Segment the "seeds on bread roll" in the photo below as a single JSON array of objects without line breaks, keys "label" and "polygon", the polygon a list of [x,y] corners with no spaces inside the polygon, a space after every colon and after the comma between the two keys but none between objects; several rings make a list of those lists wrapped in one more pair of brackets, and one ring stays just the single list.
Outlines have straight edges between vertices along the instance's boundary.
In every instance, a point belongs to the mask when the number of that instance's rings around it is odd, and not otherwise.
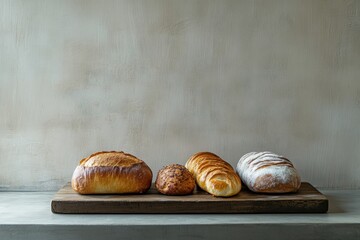
[{"label": "seeds on bread roll", "polygon": [[279,193],[296,192],[300,188],[301,182],[300,177],[290,160],[282,156],[269,152],[251,152],[244,155],[239,161],[236,168],[237,172],[245,185],[252,191],[264,193]]},{"label": "seeds on bread roll", "polygon": [[184,166],[177,164],[172,164],[162,168],[158,173],[155,185],[158,191],[163,194],[168,195],[184,195],[191,194],[195,187],[195,180],[193,176]]},{"label": "seeds on bread roll", "polygon": [[222,159],[218,156],[212,153],[208,152],[200,152],[190,157],[186,163],[185,167],[193,174],[199,187],[211,194],[215,196],[228,197],[235,195],[239,193],[241,189],[241,182],[239,177],[234,170],[231,165]]},{"label": "seeds on bread roll", "polygon": [[76,167],[72,177],[72,188],[77,192],[81,194],[111,194],[134,193],[144,193],[150,188],[152,180],[152,171],[145,162],[129,154],[122,152],[110,151],[112,152],[101,152],[95,153],[88,157],[80,161],[80,165]]}]

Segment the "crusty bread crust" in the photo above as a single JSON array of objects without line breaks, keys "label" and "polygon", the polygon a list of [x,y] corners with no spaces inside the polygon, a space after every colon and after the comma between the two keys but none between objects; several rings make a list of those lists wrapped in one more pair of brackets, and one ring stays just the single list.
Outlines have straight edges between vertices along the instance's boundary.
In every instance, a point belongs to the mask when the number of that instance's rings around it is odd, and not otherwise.
[{"label": "crusty bread crust", "polygon": [[157,190],[161,193],[167,195],[187,195],[193,193],[196,185],[195,180],[193,176],[184,166],[177,164],[172,164],[162,168],[158,173],[157,178],[155,184]]},{"label": "crusty bread crust", "polygon": [[150,188],[152,179],[152,172],[145,162],[129,154],[122,152],[110,151],[112,152],[100,152],[93,154],[87,158],[81,160],[79,166],[77,166],[73,174],[71,183],[74,190],[81,194],[112,194],[135,193],[144,193]]},{"label": "crusty bread crust", "polygon": [[241,189],[241,181],[239,177],[234,170],[231,165],[222,159],[218,156],[212,153],[208,152],[200,152],[190,157],[186,163],[185,167],[193,174],[199,187],[211,194],[215,196],[225,197],[229,197],[235,195],[239,193]]},{"label": "crusty bread crust", "polygon": [[296,192],[300,188],[301,180],[299,175],[290,160],[282,156],[269,152],[251,152],[244,155],[239,161],[236,168],[237,173],[239,174],[244,184],[253,192],[266,193],[281,193]]}]

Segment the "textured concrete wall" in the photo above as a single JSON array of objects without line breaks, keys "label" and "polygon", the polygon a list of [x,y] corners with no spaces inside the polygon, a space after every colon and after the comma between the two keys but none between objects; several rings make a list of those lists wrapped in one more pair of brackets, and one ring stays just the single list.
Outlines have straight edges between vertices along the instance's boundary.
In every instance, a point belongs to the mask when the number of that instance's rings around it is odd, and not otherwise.
[{"label": "textured concrete wall", "polygon": [[310,0],[216,1],[163,1],[157,0],[131,1],[28,1],[0,0],[0,189],[55,189],[67,182],[79,160],[93,152],[101,150],[125,150],[145,160],[155,173],[164,165],[175,162],[184,164],[188,156],[198,151],[214,151],[234,166],[241,156],[250,151],[270,150],[288,156],[300,171],[303,179],[321,187],[360,188],[360,1],[314,1]]}]

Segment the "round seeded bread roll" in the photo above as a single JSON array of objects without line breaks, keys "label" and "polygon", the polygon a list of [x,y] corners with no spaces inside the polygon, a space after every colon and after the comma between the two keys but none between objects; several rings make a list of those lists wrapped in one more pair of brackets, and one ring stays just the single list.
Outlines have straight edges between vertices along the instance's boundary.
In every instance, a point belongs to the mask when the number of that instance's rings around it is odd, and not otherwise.
[{"label": "round seeded bread roll", "polygon": [[190,194],[194,191],[195,185],[195,180],[193,176],[184,166],[177,164],[173,164],[166,166],[159,171],[157,177],[155,184],[156,187],[159,192],[166,195],[185,195]]},{"label": "round seeded bread roll", "polygon": [[77,166],[73,174],[71,183],[74,190],[81,194],[113,194],[136,193],[144,193],[150,188],[152,180],[152,171],[145,162],[129,154],[122,152],[110,151],[112,152],[101,152],[95,153],[88,157],[80,161],[80,165]]}]

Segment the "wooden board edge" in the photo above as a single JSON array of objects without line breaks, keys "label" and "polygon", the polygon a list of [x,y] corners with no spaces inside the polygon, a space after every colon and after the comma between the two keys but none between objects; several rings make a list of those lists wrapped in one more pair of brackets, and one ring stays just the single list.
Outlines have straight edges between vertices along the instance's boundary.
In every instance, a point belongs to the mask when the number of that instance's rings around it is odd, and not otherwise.
[{"label": "wooden board edge", "polygon": [[[94,202],[85,202],[79,207],[77,201],[70,201],[64,202],[52,201],[51,206],[52,213],[69,214],[276,214],[297,213],[301,214],[314,213],[326,213],[328,210],[328,201],[310,200],[307,203],[311,202],[310,206],[303,208],[301,204],[302,201],[295,201],[289,200],[287,201],[283,201],[284,206],[278,206],[275,201],[270,201],[265,205],[258,205],[255,209],[252,201],[244,202],[241,207],[237,208],[233,206],[229,207],[225,202],[213,202],[212,205],[217,205],[213,208],[208,208],[198,207],[191,202],[186,204],[182,203],[180,206],[178,202],[159,202],[151,203],[152,207],[150,209],[147,203],[137,203],[136,208],[130,207],[125,203],[109,203],[95,207],[93,207]],[[286,205],[292,206],[287,208]],[[164,206],[165,203],[168,206]]]},{"label": "wooden board edge", "polygon": [[[56,196],[65,187],[69,187],[69,182],[55,194],[51,202],[51,211],[56,214],[160,214],[158,213],[165,214],[220,214],[260,214],[305,213],[327,213],[329,208],[329,202],[328,198],[312,185],[308,182],[304,182],[319,194],[319,198],[315,199],[306,200],[306,202],[313,202],[312,207],[308,207],[307,209],[296,208],[292,208],[286,210],[282,209],[269,209],[269,208],[253,210],[235,209],[225,209],[224,211],[207,209],[207,211],[205,212],[192,207],[188,208],[184,207],[173,207],[169,209],[163,208],[159,206],[150,208],[148,207],[144,207],[140,209],[128,209],[120,204],[112,208],[107,207],[101,208],[89,208],[85,211],[82,207],[78,208],[76,207],[78,203],[75,201],[65,201],[61,198],[57,199]],[[302,200],[283,200],[288,202],[290,204],[301,204]],[[83,203],[81,204],[95,204],[92,202]],[[154,203],[156,204],[164,204],[164,202]],[[170,202],[169,204],[176,204],[176,202]],[[246,202],[242,203],[246,205]],[[143,204],[139,202],[138,204]],[[221,204],[221,202],[217,202]]]}]

